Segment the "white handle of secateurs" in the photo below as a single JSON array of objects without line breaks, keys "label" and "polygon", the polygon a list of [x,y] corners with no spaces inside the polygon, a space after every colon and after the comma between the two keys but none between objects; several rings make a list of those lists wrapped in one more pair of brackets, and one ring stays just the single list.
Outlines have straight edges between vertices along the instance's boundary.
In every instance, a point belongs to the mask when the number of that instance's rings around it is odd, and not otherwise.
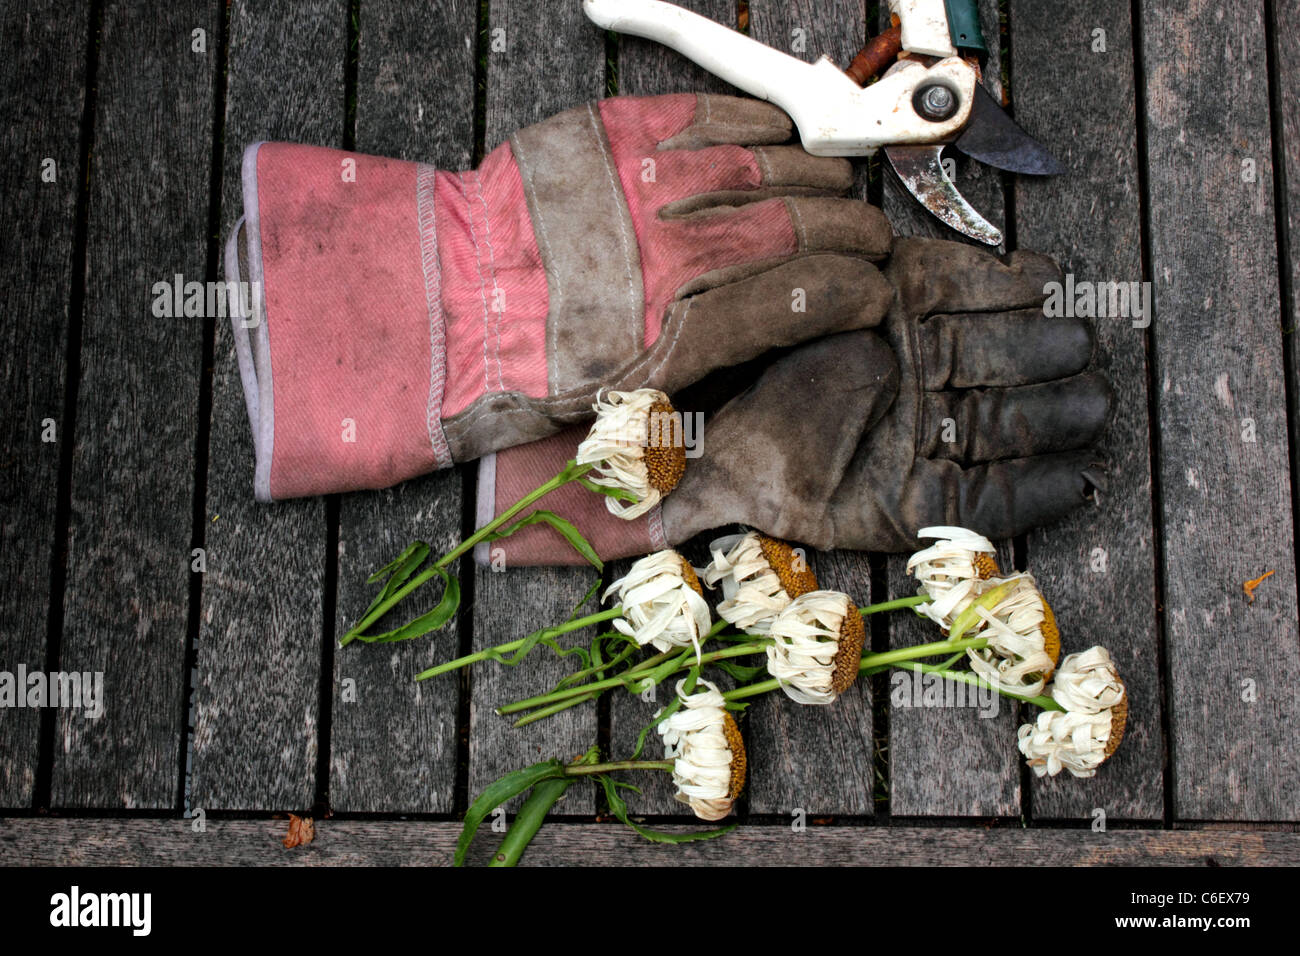
[{"label": "white handle of secateurs", "polygon": [[[745,92],[778,105],[788,113],[799,130],[804,148],[816,156],[868,156],[881,146],[935,143],[957,135],[969,117],[976,79],[971,66],[955,56],[926,67],[915,61],[905,61],[871,86],[862,88],[825,56],[810,65],[697,14],[661,0],[583,0],[587,16],[604,29],[654,40],[675,50]],[[947,85],[958,95],[959,107],[955,115],[941,122],[930,121],[917,114],[911,102],[917,87],[934,81]]]}]

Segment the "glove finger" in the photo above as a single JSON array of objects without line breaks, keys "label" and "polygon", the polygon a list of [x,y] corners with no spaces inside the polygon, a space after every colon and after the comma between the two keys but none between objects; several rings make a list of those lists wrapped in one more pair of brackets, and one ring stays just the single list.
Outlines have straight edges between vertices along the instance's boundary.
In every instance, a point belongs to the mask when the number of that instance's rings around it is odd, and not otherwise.
[{"label": "glove finger", "polygon": [[893,289],[871,262],[852,256],[821,254],[792,259],[769,269],[676,302],[668,310],[662,334],[647,357],[649,383],[672,392],[693,383],[715,369],[744,362],[772,350],[834,333],[872,327],[880,322],[892,302]]},{"label": "glove finger", "polygon": [[767,102],[753,99],[713,94],[698,94],[694,116],[691,124],[658,145],[660,150],[680,149],[691,150],[726,144],[750,146],[783,143],[792,137],[793,125],[786,112]]},{"label": "glove finger", "polygon": [[1095,345],[1091,324],[1080,318],[1045,318],[1037,308],[1004,313],[938,314],[919,325],[918,342],[921,358],[922,388],[931,389],[1024,385],[1054,380],[1076,374],[1088,366]]},{"label": "glove finger", "polygon": [[916,461],[906,494],[910,504],[904,513],[911,517],[912,530],[930,525],[944,524],[970,528],[992,539],[1005,539],[1054,522],[1086,502],[1097,484],[1094,478],[1100,466],[1098,456],[1088,451],[1074,451],[978,465],[964,470],[956,462],[933,459]]},{"label": "glove finger", "polygon": [[951,241],[910,238],[896,242],[887,274],[899,290],[900,302],[908,316],[923,317],[944,313],[1007,311],[1040,307],[1046,298],[1045,285],[1062,280],[1059,267],[1051,258],[1031,252],[1013,252],[1004,258],[970,245]]},{"label": "glove finger", "polygon": [[[838,252],[878,261],[888,255],[893,233],[881,210],[856,200],[815,197],[786,197],[738,206],[709,208],[671,221],[662,248],[670,251],[680,260],[679,269],[695,289],[731,280],[724,271],[712,284],[706,274],[733,266],[794,256],[801,253]],[[646,250],[647,258],[656,252]]]},{"label": "glove finger", "polygon": [[642,168],[643,194],[651,207],[662,204],[658,211],[660,219],[676,218],[710,206],[734,206],[762,199],[797,193],[827,195],[844,192],[852,186],[852,167],[843,159],[813,157],[796,147],[747,148],[724,144],[693,151],[674,150],[647,157]]},{"label": "glove finger", "polygon": [[1041,384],[1014,388],[929,392],[923,394],[921,434],[925,445],[919,451],[924,457],[949,459],[964,464],[1021,458],[1088,447],[1100,437],[1110,413],[1112,394],[1106,379],[1093,373]]}]

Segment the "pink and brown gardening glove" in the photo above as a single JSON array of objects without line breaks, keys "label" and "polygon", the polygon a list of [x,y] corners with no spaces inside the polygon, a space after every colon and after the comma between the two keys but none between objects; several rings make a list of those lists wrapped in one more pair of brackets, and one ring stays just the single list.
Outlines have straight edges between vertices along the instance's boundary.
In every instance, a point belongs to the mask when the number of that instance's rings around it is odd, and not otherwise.
[{"label": "pink and brown gardening glove", "polygon": [[[882,271],[891,286],[891,307],[880,328],[833,335],[798,347],[772,362],[749,387],[725,403],[700,429],[681,428],[688,455],[679,482],[662,500],[630,521],[614,516],[603,496],[571,483],[537,503],[574,523],[603,559],[641,555],[683,543],[701,532],[740,523],[775,537],[815,547],[900,552],[918,548],[917,530],[934,525],[963,526],[999,540],[1051,522],[1084,503],[1101,478],[1097,454],[1092,449],[1108,421],[1112,393],[1104,377],[1086,370],[1094,347],[1090,326],[1082,319],[1044,317],[1045,285],[1061,278],[1055,262],[1034,253],[1013,253],[1004,259],[960,242],[900,238]],[[480,463],[477,506],[479,527],[576,459],[589,430],[581,425],[539,442],[494,454]],[[513,565],[582,563],[582,559],[556,531],[538,524],[476,550],[479,562]]]},{"label": "pink and brown gardening glove", "polygon": [[261,501],[382,486],[542,437],[589,416],[599,388],[682,388],[714,369],[747,360],[771,348],[877,323],[893,294],[872,262],[887,256],[893,236],[881,212],[862,203],[833,197],[851,186],[851,168],[845,160],[812,157],[792,144],[789,118],[768,103],[723,96],[676,95],[652,98],[616,98],[580,107],[518,132],[470,172],[445,172],[420,164],[300,145],[259,142],[246,151],[243,164],[244,213],[226,250],[226,280],[252,282],[253,313],[232,320],[256,453],[255,492]]}]

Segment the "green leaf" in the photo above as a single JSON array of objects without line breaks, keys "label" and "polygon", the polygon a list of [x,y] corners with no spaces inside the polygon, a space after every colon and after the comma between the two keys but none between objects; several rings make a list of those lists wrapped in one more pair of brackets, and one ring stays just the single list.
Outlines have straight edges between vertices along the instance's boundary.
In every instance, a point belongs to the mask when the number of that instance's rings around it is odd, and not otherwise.
[{"label": "green leaf", "polygon": [[576,551],[599,571],[603,571],[604,565],[594,549],[572,523],[548,510],[538,509],[511,525],[485,537],[484,541],[495,541],[508,537],[524,527],[541,523],[546,523],[559,532]]},{"label": "green leaf", "polygon": [[618,788],[615,781],[602,773],[597,778],[602,785],[612,814],[623,823],[651,842],[666,844],[680,844],[717,838],[735,829],[738,825],[738,821],[714,830],[677,834],[663,832],[644,827],[634,822],[630,818],[626,804],[617,792]]},{"label": "green leaf", "polygon": [[385,590],[390,593],[403,583],[430,552],[430,547],[427,543],[417,540],[411,544],[395,559],[387,565],[375,572],[367,579],[367,583],[372,584],[377,582],[386,575],[391,573],[396,581],[396,585],[391,581]]},{"label": "green leaf", "polygon": [[718,667],[741,683],[747,683],[753,680],[758,675],[766,672],[766,665],[757,665],[751,666],[738,664],[727,659],[715,662]]},{"label": "green leaf", "polygon": [[454,866],[463,866],[467,852],[482,821],[500,805],[542,781],[563,776],[563,765],[557,760],[550,760],[508,773],[488,786],[467,810],[462,831],[458,839],[453,861]]},{"label": "green leaf", "polygon": [[595,493],[630,503],[635,503],[640,500],[636,495],[627,489],[603,485],[589,479],[582,478],[577,481],[585,488]]},{"label": "green leaf", "polygon": [[453,618],[460,605],[461,597],[460,587],[458,579],[449,575],[443,569],[435,569],[444,582],[444,591],[439,603],[430,611],[395,630],[376,635],[356,635],[356,639],[369,643],[387,643],[417,638],[443,627]]},{"label": "green leaf", "polygon": [[407,580],[427,557],[431,547],[423,541],[415,541],[405,549],[399,557],[374,573],[367,580],[367,584],[374,584],[387,575],[392,575],[358,620],[364,621],[381,603],[385,601]]}]

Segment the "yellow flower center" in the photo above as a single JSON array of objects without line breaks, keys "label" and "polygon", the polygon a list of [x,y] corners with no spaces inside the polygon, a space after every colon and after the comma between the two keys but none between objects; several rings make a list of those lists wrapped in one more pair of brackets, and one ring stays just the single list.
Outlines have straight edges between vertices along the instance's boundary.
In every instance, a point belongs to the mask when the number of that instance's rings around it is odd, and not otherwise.
[{"label": "yellow flower center", "polygon": [[688,586],[698,594],[703,595],[702,586],[694,569],[688,561],[684,558],[680,558],[683,579]]},{"label": "yellow flower center", "polygon": [[664,496],[670,493],[682,478],[686,465],[685,448],[679,416],[669,402],[658,402],[651,406],[648,441],[644,450],[643,461],[647,471],[649,484]]},{"label": "yellow flower center", "polygon": [[[1127,719],[1127,692],[1125,687],[1123,696],[1111,709],[1111,723],[1110,734],[1104,752],[1105,758],[1109,759],[1115,752],[1121,744],[1125,732]],[[1124,686],[1121,680],[1119,685]]]},{"label": "yellow flower center", "polygon": [[844,618],[840,626],[837,651],[833,660],[832,689],[837,696],[847,690],[854,682],[858,674],[865,638],[865,630],[864,621],[856,606],[850,601]]},{"label": "yellow flower center", "polygon": [[974,566],[981,580],[985,580],[1000,576],[1000,572],[995,555],[984,552],[975,555],[974,562]]},{"label": "yellow flower center", "polygon": [[733,800],[740,796],[746,782],[747,758],[743,740],[741,733],[736,722],[730,713],[725,713],[724,718],[723,732],[731,753],[730,778],[728,797]]},{"label": "yellow flower center", "polygon": [[1050,678],[1059,659],[1061,648],[1059,630],[1054,613],[1047,601],[1040,594],[1040,599],[1044,614],[1044,619],[1040,627],[1044,640],[1044,650],[1053,663],[1053,667],[1046,669],[1043,678]]},{"label": "yellow flower center", "polygon": [[793,599],[808,593],[819,590],[818,582],[803,556],[795,554],[792,546],[783,541],[759,533],[757,537],[759,548],[788,596]]}]

